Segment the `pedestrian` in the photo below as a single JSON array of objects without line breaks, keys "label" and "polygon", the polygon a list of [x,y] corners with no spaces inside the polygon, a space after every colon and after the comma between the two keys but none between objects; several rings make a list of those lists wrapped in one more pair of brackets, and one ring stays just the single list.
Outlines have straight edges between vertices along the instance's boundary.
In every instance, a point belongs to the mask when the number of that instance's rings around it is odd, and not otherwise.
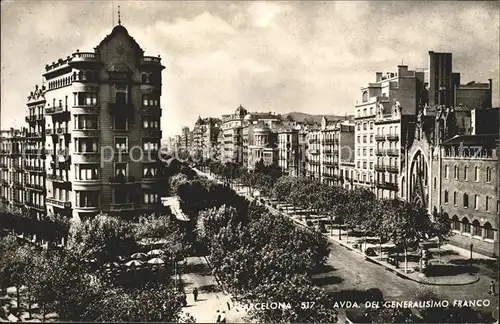
[{"label": "pedestrian", "polygon": [[220,323],[226,323],[226,315],[224,310],[222,313],[222,317]]},{"label": "pedestrian", "polygon": [[216,321],[216,323],[220,323],[221,321],[221,315],[219,311],[220,310],[217,310],[217,314],[218,314]]},{"label": "pedestrian", "polygon": [[198,298],[198,289],[196,287],[193,289],[193,293],[194,301],[196,302]]},{"label": "pedestrian", "polygon": [[488,293],[491,295],[495,296],[496,295],[495,288],[495,282],[493,279],[490,283],[489,289]]}]

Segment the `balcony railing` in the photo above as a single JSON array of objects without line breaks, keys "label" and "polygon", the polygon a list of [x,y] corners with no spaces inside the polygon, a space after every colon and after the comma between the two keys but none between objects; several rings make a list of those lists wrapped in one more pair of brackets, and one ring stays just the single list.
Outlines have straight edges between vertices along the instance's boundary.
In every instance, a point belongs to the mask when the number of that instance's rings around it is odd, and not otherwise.
[{"label": "balcony railing", "polygon": [[135,177],[131,176],[115,176],[109,178],[109,183],[112,184],[133,184],[135,181]]},{"label": "balcony railing", "polygon": [[4,169],[8,169],[8,165],[3,163],[0,163],[0,168]]},{"label": "balcony railing", "polygon": [[313,155],[317,155],[321,152],[317,149],[312,149],[308,151],[310,152],[309,153]]},{"label": "balcony railing", "polygon": [[377,183],[377,187],[379,188],[391,190],[397,191],[398,189],[398,185],[393,183],[385,182],[386,183],[381,182],[379,183]]},{"label": "balcony railing", "polygon": [[141,113],[144,115],[151,116],[161,117],[162,113],[162,109],[159,107],[144,107],[144,105],[141,109]]},{"label": "balcony railing", "polygon": [[39,210],[45,210],[45,206],[39,205],[35,203],[30,201],[26,201],[25,204],[27,207]]},{"label": "balcony railing", "polygon": [[131,211],[135,209],[135,203],[116,203],[114,204],[110,204],[110,211],[112,212]]},{"label": "balcony railing", "polygon": [[100,135],[100,130],[98,129],[74,129],[74,136],[79,137],[99,137]]},{"label": "balcony railing", "polygon": [[141,60],[141,63],[144,64],[161,64],[161,58],[159,57],[144,56]]},{"label": "balcony railing", "polygon": [[73,61],[96,61],[98,60],[98,56],[96,53],[88,52],[77,52],[72,54],[73,58]]},{"label": "balcony railing", "polygon": [[25,187],[30,189],[34,189],[35,190],[44,192],[45,190],[44,186],[42,185],[27,183],[25,183]]},{"label": "balcony railing", "polygon": [[399,135],[397,134],[388,134],[387,137],[388,140],[391,141],[395,141],[399,140]]},{"label": "balcony railing", "polygon": [[12,167],[13,170],[18,171],[24,171],[24,170],[23,166],[17,164],[13,164]]},{"label": "balcony railing", "polygon": [[375,140],[378,141],[385,141],[386,139],[385,135],[375,135]]},{"label": "balcony railing", "polygon": [[335,166],[337,163],[334,161],[323,161],[323,164],[327,166]]},{"label": "balcony railing", "polygon": [[48,115],[53,115],[58,114],[67,113],[69,117],[69,111],[62,106],[57,106],[55,107],[49,107],[45,108],[45,114]]},{"label": "balcony railing", "polygon": [[379,149],[377,149],[375,153],[376,156],[381,156],[385,155],[385,150]]},{"label": "balcony railing", "polygon": [[396,166],[387,166],[386,168],[388,172],[393,173],[397,173],[399,172],[399,168]]},{"label": "balcony railing", "polygon": [[83,113],[90,114],[97,114],[99,111],[99,105],[96,104],[92,105],[76,105],[71,108],[76,109],[82,110]]},{"label": "balcony railing", "polygon": [[377,166],[376,164],[374,168],[375,170],[376,171],[381,172],[385,172],[386,168],[385,170],[386,167],[383,165],[381,165],[377,164]]},{"label": "balcony railing", "polygon": [[160,130],[147,130],[145,131],[146,135],[146,136],[150,137],[161,138],[162,136],[162,131]]},{"label": "balcony railing", "polygon": [[62,183],[67,182],[70,180],[66,177],[68,176],[62,175],[52,174],[48,174],[47,177],[47,179],[52,181]]},{"label": "balcony railing", "polygon": [[12,185],[14,189],[15,188],[22,189],[24,188],[24,186],[21,182],[17,181],[14,181]]},{"label": "balcony railing", "polygon": [[38,132],[31,132],[26,134],[26,138],[34,138],[32,139],[42,138],[42,134]]},{"label": "balcony railing", "polygon": [[400,155],[400,151],[395,149],[390,149],[386,150],[387,155],[392,156],[398,156]]},{"label": "balcony railing", "polygon": [[58,198],[46,198],[46,203],[60,208],[71,208],[71,203],[70,201],[62,200]]},{"label": "balcony railing", "polygon": [[319,139],[312,138],[314,139],[309,139],[309,143],[312,143],[310,144],[315,143],[319,143]]}]

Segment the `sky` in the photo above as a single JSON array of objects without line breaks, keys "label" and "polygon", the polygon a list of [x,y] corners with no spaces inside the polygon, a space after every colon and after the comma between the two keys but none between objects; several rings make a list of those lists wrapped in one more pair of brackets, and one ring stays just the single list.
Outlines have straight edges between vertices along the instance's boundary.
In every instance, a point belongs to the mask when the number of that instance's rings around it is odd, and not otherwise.
[{"label": "sky", "polygon": [[411,69],[427,67],[429,50],[453,53],[453,69],[462,73],[462,82],[494,80],[493,105],[499,106],[499,18],[500,6],[498,2],[364,1],[289,2],[169,1],[52,1],[44,0],[30,1],[1,1],[1,129],[25,126],[26,97],[36,84],[41,84],[45,65],[77,51],[92,51],[117,23],[116,7],[120,6],[122,24],[150,57],[161,55],[163,64],[162,128],[165,137],[178,133],[183,125],[192,126],[198,117],[215,117],[232,112],[241,104],[250,111],[273,111],[281,113],[297,111],[314,114],[353,114],[356,101],[360,99],[360,88],[375,79],[375,72],[394,72],[401,61]]}]

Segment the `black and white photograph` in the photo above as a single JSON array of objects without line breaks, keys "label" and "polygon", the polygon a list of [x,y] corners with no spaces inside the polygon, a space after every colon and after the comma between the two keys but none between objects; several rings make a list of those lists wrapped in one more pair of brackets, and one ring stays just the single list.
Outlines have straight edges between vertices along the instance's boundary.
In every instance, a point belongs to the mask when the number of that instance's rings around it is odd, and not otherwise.
[{"label": "black and white photograph", "polygon": [[499,323],[500,107],[500,1],[336,1],[2,0],[1,4],[0,205],[0,322],[309,323]]}]

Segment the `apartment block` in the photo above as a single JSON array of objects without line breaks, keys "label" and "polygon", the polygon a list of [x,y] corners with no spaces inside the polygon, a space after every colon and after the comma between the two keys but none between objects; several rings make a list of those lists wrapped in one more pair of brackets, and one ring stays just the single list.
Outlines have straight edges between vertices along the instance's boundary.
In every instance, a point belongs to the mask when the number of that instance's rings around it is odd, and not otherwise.
[{"label": "apartment block", "polygon": [[16,211],[23,211],[25,198],[24,193],[24,169],[22,157],[24,148],[25,134],[26,134],[25,130],[8,129],[0,132],[0,173],[1,203],[8,209]]}]

